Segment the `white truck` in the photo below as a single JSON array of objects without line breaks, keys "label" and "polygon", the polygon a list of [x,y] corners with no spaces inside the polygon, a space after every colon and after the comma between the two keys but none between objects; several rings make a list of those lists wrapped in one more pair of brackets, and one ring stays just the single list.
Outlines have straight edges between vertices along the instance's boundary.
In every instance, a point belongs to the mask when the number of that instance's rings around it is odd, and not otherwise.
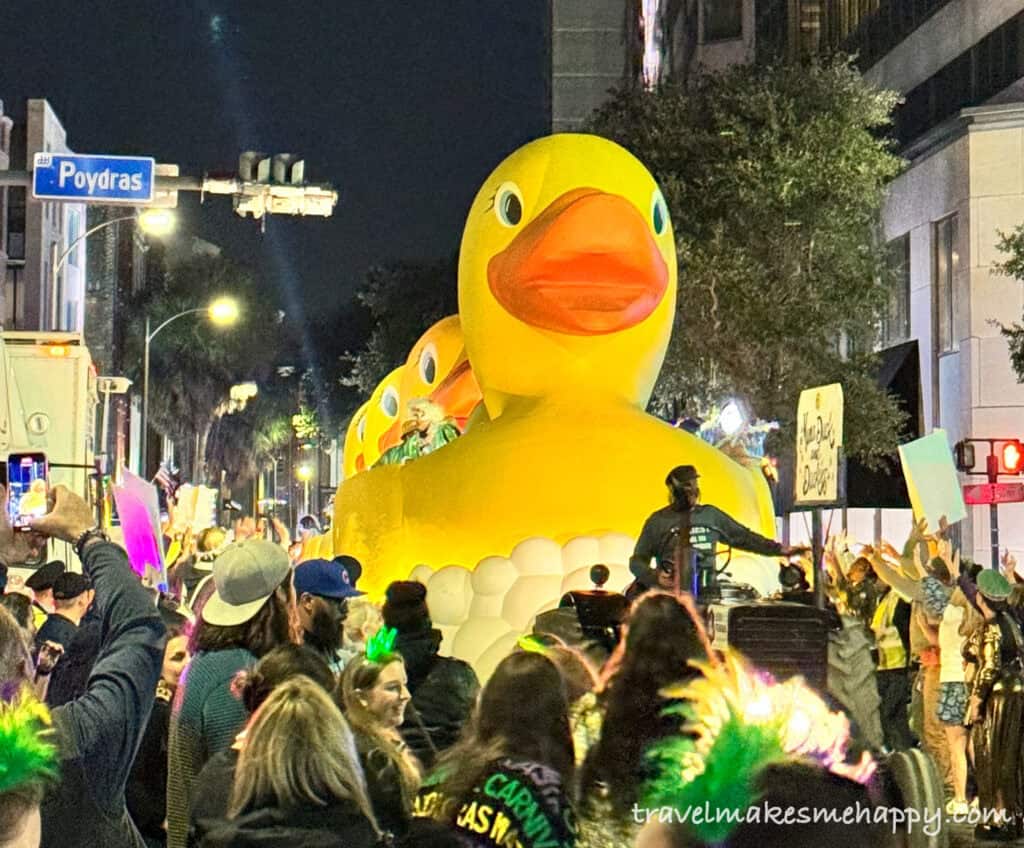
[{"label": "white truck", "polygon": [[[96,409],[98,404],[97,379],[90,354],[80,333],[12,331],[0,333],[0,463],[11,453],[43,452],[50,465],[50,485],[63,484],[93,504],[93,477]],[[80,567],[70,545],[51,543],[46,559],[61,559],[76,570]],[[33,569],[11,569],[11,575],[25,579]]]},{"label": "white truck", "polygon": [[89,352],[80,333],[11,331],[2,333],[2,360],[6,407],[0,410],[0,454],[36,451],[45,453],[50,463],[50,485],[62,484],[92,502],[92,478],[95,456],[95,423],[98,400],[96,375]]}]

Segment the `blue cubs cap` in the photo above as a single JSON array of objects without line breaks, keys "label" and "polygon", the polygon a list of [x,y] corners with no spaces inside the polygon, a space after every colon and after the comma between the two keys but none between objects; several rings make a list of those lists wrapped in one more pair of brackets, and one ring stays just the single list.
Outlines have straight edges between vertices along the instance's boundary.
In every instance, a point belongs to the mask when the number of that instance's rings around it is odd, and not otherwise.
[{"label": "blue cubs cap", "polygon": [[313,559],[300,563],[294,570],[294,586],[296,595],[307,594],[328,598],[343,599],[362,595],[352,585],[348,571],[338,563],[322,559]]}]

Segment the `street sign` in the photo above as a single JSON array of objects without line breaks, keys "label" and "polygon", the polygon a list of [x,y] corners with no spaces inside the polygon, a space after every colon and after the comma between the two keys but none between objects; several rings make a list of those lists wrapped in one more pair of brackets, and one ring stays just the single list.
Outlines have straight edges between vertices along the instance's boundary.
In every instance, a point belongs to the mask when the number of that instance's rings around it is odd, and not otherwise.
[{"label": "street sign", "polygon": [[997,483],[993,484],[969,484],[963,486],[964,502],[969,505],[989,505],[1003,503],[1017,503],[1024,502],[1024,483],[1008,483],[1004,484]]},{"label": "street sign", "polygon": [[33,183],[33,198],[38,199],[84,202],[148,204],[153,200],[155,159],[144,157],[123,157],[100,155],[37,153],[34,158]]}]

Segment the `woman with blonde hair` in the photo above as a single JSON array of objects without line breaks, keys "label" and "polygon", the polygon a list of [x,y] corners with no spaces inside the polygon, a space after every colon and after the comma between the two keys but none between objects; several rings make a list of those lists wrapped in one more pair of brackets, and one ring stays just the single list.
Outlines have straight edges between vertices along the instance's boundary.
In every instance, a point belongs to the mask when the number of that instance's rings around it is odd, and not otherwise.
[{"label": "woman with blonde hair", "polygon": [[405,834],[411,817],[413,805],[421,780],[420,764],[407,747],[398,729],[402,725],[411,696],[407,687],[407,677],[403,657],[394,651],[395,630],[383,628],[368,641],[365,653],[352,659],[345,667],[340,682],[342,707],[354,733],[356,745],[366,777],[370,798],[381,827],[397,835]]},{"label": "woman with blonde hair", "polygon": [[319,684],[301,674],[277,687],[260,708],[249,727],[245,744],[240,754],[229,803],[227,820],[210,830],[200,844],[205,848],[245,848],[262,845],[286,845],[303,847],[344,845],[348,848],[372,848],[381,836],[368,798],[351,731],[336,705]]}]

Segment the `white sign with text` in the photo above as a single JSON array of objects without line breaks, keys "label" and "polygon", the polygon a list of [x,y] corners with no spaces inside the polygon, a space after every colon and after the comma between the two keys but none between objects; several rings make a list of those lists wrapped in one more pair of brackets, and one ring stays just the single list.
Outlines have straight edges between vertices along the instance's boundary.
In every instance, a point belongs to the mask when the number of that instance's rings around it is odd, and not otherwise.
[{"label": "white sign with text", "polygon": [[801,394],[798,407],[795,482],[795,504],[799,506],[833,504],[839,501],[840,456],[843,443],[843,389],[839,383],[804,390]]}]

